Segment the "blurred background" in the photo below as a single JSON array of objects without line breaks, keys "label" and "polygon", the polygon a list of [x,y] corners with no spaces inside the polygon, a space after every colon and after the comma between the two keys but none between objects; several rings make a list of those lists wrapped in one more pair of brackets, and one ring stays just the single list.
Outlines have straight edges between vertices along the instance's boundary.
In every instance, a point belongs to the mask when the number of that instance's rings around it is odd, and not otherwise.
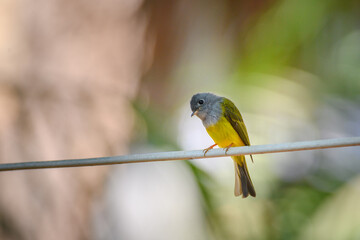
[{"label": "blurred background", "polygon": [[[213,143],[198,118],[190,118],[189,100],[196,92],[212,92],[230,98],[242,112],[252,144],[266,144],[341,137],[360,136],[360,1],[323,0],[189,1],[108,0],[102,1],[86,0],[1,0],[0,5],[0,163],[94,157],[138,153],[207,148]],[[258,197],[245,199],[233,197],[234,172],[231,158],[223,158],[99,167],[0,172],[0,240],[113,239],[145,240],[180,239],[360,239],[360,148],[346,148],[275,154],[255,155],[253,164],[248,160],[248,164]]]}]

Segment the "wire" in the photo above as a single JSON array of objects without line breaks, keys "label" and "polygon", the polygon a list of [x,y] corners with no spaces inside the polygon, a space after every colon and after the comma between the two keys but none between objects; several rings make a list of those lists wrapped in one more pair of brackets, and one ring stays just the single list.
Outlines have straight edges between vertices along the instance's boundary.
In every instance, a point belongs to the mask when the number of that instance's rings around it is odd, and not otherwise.
[{"label": "wire", "polygon": [[20,170],[31,169],[56,168],[91,166],[106,165],[130,163],[153,162],[158,161],[181,160],[186,160],[204,158],[208,158],[228,156],[239,155],[245,155],[273,153],[309,150],[329,148],[333,148],[355,146],[360,146],[360,137],[353,137],[349,138],[344,138],[308,141],[288,143],[277,144],[259,145],[239,147],[231,147],[226,154],[223,148],[217,149],[213,149],[207,152],[205,157],[203,150],[181,151],[151,153],[104,157],[94,158],[76,159],[45,161],[24,162],[14,163],[6,163],[0,164],[0,171]]}]

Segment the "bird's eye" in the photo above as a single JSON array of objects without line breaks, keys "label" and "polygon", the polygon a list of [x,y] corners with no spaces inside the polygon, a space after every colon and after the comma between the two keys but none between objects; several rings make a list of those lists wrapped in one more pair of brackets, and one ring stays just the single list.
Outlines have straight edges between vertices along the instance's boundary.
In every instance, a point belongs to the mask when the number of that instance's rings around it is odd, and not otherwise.
[{"label": "bird's eye", "polygon": [[197,102],[201,105],[205,102],[203,101],[205,100],[201,99]]}]

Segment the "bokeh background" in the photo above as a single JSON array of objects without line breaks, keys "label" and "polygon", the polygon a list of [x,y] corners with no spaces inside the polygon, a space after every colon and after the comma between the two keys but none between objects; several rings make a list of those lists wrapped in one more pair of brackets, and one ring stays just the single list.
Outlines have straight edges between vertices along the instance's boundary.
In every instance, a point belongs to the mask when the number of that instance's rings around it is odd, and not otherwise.
[{"label": "bokeh background", "polygon": [[[208,91],[233,99],[243,115],[253,145],[342,137],[360,136],[360,2],[355,0],[302,0],[211,1],[109,0],[102,1],[86,0],[1,0],[0,5],[0,163],[90,157],[177,150],[202,149],[212,144],[199,119],[190,118],[189,100],[194,93]],[[360,148],[346,148],[254,156],[255,163],[248,164],[258,197],[245,199],[233,197],[234,173],[231,159],[224,158],[100,167],[38,170],[0,173],[0,240],[113,239],[142,240],[187,239],[360,239]]]}]

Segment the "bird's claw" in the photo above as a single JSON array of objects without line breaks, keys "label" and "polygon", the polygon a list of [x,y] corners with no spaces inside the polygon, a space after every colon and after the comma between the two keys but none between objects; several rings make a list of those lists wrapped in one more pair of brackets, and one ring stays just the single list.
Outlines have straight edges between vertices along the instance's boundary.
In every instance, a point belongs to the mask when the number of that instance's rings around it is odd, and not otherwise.
[{"label": "bird's claw", "polygon": [[208,151],[214,148],[217,144],[213,144],[215,145],[211,145],[210,147],[206,148],[203,150],[204,154],[204,157]]},{"label": "bird's claw", "polygon": [[230,145],[226,147],[225,152],[226,155],[228,151],[233,145],[233,143],[230,144]]}]

